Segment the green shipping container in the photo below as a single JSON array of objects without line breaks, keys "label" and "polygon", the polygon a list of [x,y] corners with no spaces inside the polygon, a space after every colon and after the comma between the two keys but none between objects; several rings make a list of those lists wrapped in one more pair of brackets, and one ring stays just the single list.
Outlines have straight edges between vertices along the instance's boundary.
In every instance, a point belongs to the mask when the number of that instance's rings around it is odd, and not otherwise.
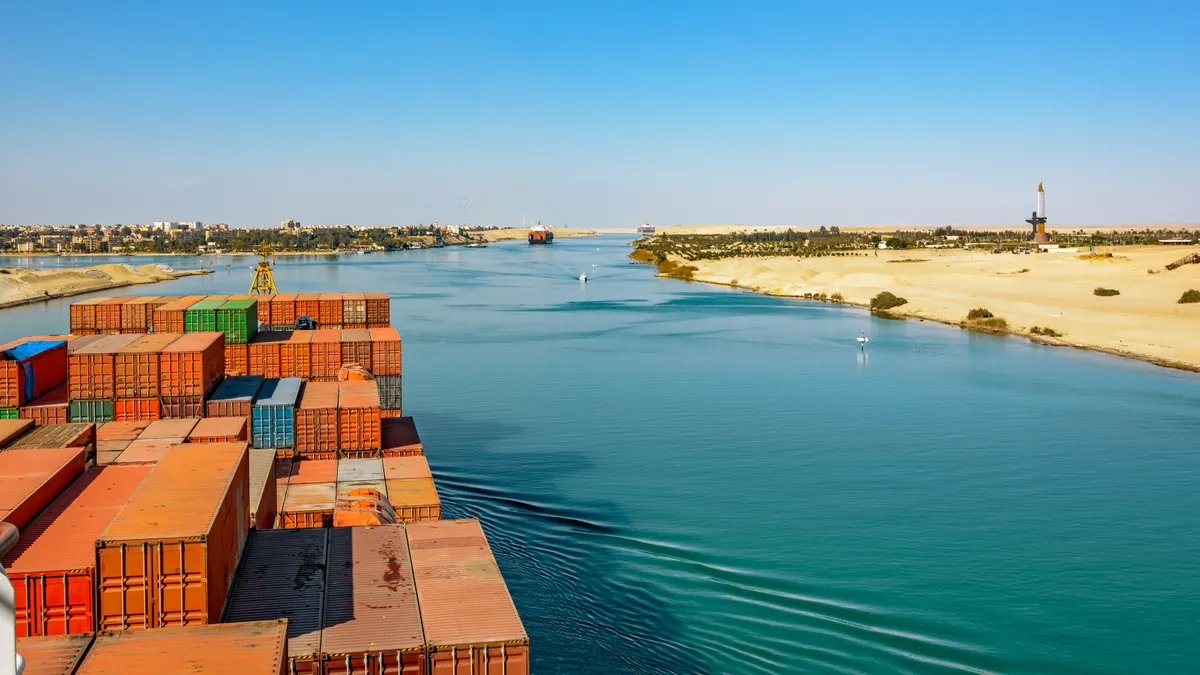
[{"label": "green shipping container", "polygon": [[185,332],[213,332],[218,330],[217,323],[216,310],[228,301],[222,299],[217,300],[203,300],[193,305],[185,311]]},{"label": "green shipping container", "polygon": [[100,423],[113,421],[114,415],[114,401],[107,399],[77,399],[69,401],[68,412],[68,423]]},{"label": "green shipping container", "polygon": [[216,310],[216,331],[224,332],[226,344],[246,344],[256,335],[258,324],[258,309],[257,300],[253,299],[228,300]]},{"label": "green shipping container", "polygon": [[0,419],[19,419],[19,408],[0,408]]}]

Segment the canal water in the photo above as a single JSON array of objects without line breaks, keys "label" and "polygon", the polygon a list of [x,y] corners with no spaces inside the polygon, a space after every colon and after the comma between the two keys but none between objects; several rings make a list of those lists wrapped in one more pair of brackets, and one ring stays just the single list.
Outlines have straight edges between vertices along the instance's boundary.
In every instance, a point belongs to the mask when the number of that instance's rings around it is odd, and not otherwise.
[{"label": "canal water", "polygon": [[[547,248],[518,243],[364,256],[279,258],[277,281],[284,292],[386,290],[404,343],[405,411],[416,418],[448,517],[481,518],[532,641],[535,673],[1190,673],[1200,661],[1200,376],[1099,355],[968,333],[936,324],[873,319],[858,309],[757,296],[729,289],[655,278],[650,267],[628,264],[623,239],[559,239]],[[244,293],[253,258],[218,258],[217,274],[121,291],[130,294]],[[68,300],[3,311],[0,338],[65,330]],[[195,268],[199,259],[137,259]],[[862,329],[872,339],[865,355],[854,341]]]}]

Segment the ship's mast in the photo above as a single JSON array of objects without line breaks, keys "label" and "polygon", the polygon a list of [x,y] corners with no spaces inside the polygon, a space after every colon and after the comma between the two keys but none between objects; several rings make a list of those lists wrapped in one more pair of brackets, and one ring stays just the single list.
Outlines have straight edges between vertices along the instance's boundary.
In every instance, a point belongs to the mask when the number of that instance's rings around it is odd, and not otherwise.
[{"label": "ship's mast", "polygon": [[259,252],[262,259],[257,265],[254,277],[249,292],[251,294],[276,294],[278,293],[270,263],[267,259],[271,253],[271,247],[265,242],[260,245]]}]

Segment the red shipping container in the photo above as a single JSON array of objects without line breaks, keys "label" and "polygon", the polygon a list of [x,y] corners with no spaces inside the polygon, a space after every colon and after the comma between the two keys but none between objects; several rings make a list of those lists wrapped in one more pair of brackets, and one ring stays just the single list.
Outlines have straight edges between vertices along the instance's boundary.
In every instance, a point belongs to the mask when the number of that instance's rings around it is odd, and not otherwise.
[{"label": "red shipping container", "polygon": [[306,294],[298,294],[296,298],[294,311],[295,318],[306,317],[317,322],[319,315],[319,294],[311,293]]},{"label": "red shipping container", "polygon": [[367,329],[342,329],[341,334],[342,355],[341,360],[342,364],[357,364],[370,371],[372,367],[372,335]]},{"label": "red shipping container", "polygon": [[343,299],[342,322],[343,328],[351,329],[358,328],[367,328],[366,294],[360,292],[358,293],[343,293]]},{"label": "red shipping container", "polygon": [[150,398],[142,397],[140,398],[119,398],[114,401],[114,412],[113,421],[121,422],[126,421],[151,421],[160,419],[162,415],[161,402],[158,397]]},{"label": "red shipping container", "polygon": [[255,335],[248,346],[248,374],[262,376],[266,378],[282,378],[281,345],[290,339],[290,334],[285,332],[263,331]]},{"label": "red shipping container", "polygon": [[206,296],[197,295],[184,297],[165,304],[154,309],[152,313],[152,325],[155,333],[185,333],[185,316],[186,310],[199,301],[203,300]]},{"label": "red shipping container", "polygon": [[103,297],[97,297],[70,304],[69,314],[69,329],[72,334],[83,335],[96,330],[97,305],[107,302],[111,298]]},{"label": "red shipping container", "polygon": [[396,328],[384,327],[370,329],[372,357],[371,362],[371,373],[375,375],[402,375],[402,344]]},{"label": "red shipping container", "polygon": [[169,449],[96,542],[98,591],[97,629],[118,630],[213,623],[219,619],[249,527],[248,496],[249,492],[248,453],[245,443],[181,444]]},{"label": "red shipping container", "polygon": [[318,322],[321,327],[341,329],[342,319],[342,293],[323,293],[319,295],[318,316]]},{"label": "red shipping container", "polygon": [[364,294],[366,297],[366,303],[368,327],[386,327],[390,325],[390,299],[386,292],[368,292]]},{"label": "red shipping container", "polygon": [[0,407],[13,408],[25,405],[33,400],[67,381],[69,364],[69,342],[65,339],[51,336],[25,337],[0,346]]},{"label": "red shipping container", "polygon": [[70,399],[111,399],[115,397],[115,362],[117,353],[140,338],[136,335],[113,335],[102,337],[74,351],[68,350],[69,376],[69,391],[68,395]]},{"label": "red shipping container", "polygon": [[229,376],[249,375],[248,363],[249,345],[245,344],[226,344],[224,349],[225,355],[225,374]]},{"label": "red shipping container", "polygon": [[162,418],[167,419],[192,418],[205,416],[205,401],[203,396],[174,396],[162,398]]},{"label": "red shipping container", "polygon": [[120,305],[121,317],[121,334],[147,333],[152,326],[152,313],[153,309],[151,303],[157,298],[153,297],[132,297]]},{"label": "red shipping container", "polygon": [[341,365],[341,354],[340,331],[329,329],[320,329],[312,331],[310,379],[318,381],[336,381]]},{"label": "red shipping container", "polygon": [[242,442],[248,439],[248,417],[208,417],[198,421],[186,438],[186,442],[193,443]]},{"label": "red shipping container", "polygon": [[205,396],[226,370],[224,332],[197,332],[183,335],[164,349],[161,356],[161,397]]},{"label": "red shipping container", "polygon": [[119,334],[121,327],[121,306],[131,299],[130,297],[119,297],[106,300],[96,306],[96,329],[103,334]]},{"label": "red shipping container", "polygon": [[183,335],[172,333],[157,333],[141,336],[134,342],[118,351],[115,360],[115,398],[139,398],[158,397],[160,393],[160,374],[161,352]]},{"label": "red shipping container", "polygon": [[386,457],[402,457],[423,455],[423,447],[412,417],[401,417],[381,420],[382,449],[381,456]]},{"label": "red shipping container", "polygon": [[0,518],[22,530],[81,474],[85,467],[85,449],[80,447],[61,448],[8,449],[0,453]]},{"label": "red shipping container", "polygon": [[295,448],[298,455],[307,458],[320,454],[324,456],[338,449],[338,415],[339,385],[335,382],[308,382],[304,388],[296,411],[295,426]]},{"label": "red shipping container", "polygon": [[303,330],[293,332],[287,341],[280,344],[281,366],[281,377],[299,377],[307,379],[311,376],[311,342],[315,331]]},{"label": "red shipping container", "polygon": [[68,386],[65,382],[54,389],[44,394],[20,409],[19,416],[23,419],[31,419],[39,426],[68,424]]},{"label": "red shipping container", "polygon": [[348,451],[380,450],[381,446],[381,424],[378,390],[374,381],[346,381],[339,383],[338,406],[339,448]]},{"label": "red shipping container", "polygon": [[[273,328],[294,327],[296,315],[296,294],[280,294],[274,296],[269,306],[267,324]],[[260,315],[260,321],[264,318]]]},{"label": "red shipping container", "polygon": [[3,564],[16,592],[16,628],[18,637],[94,632],[95,541],[124,505],[149,472],[151,466],[113,466],[88,470],[65,490],[31,525],[23,530],[17,544],[3,557]]}]

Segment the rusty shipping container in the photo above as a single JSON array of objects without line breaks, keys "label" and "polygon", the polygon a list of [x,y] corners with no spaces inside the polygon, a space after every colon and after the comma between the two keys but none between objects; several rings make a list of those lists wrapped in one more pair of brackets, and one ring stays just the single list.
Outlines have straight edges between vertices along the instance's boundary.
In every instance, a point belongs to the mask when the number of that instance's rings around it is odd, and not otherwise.
[{"label": "rusty shipping container", "polygon": [[281,364],[281,377],[301,377],[307,379],[311,374],[311,345],[314,331],[305,330],[292,332],[287,341],[280,344]]},{"label": "rusty shipping container", "polygon": [[164,332],[141,336],[135,341],[117,352],[114,362],[115,366],[115,398],[143,398],[160,396],[161,362],[161,352],[183,335]]},{"label": "rusty shipping container", "polygon": [[201,419],[197,417],[179,419],[165,419],[151,423],[138,435],[137,440],[185,439]]},{"label": "rusty shipping container", "polygon": [[19,418],[32,420],[39,426],[67,424],[68,420],[68,397],[69,385],[65,381],[57,387],[43,394],[20,409]]},{"label": "rusty shipping container", "polygon": [[273,619],[287,619],[287,650],[289,675],[319,674],[322,619],[326,593],[327,546],[328,530],[318,529],[257,531],[250,534],[240,572],[231,593],[224,621],[251,621]]},{"label": "rusty shipping container", "polygon": [[172,447],[183,442],[183,439],[152,439],[148,440],[136,440],[130,443],[126,449],[115,459],[110,463],[114,465],[153,465],[158,463]]},{"label": "rusty shipping container", "polygon": [[466,672],[488,675],[527,675],[529,671],[529,641],[478,519],[410,523],[406,527],[420,610],[429,657],[428,675],[455,675]]},{"label": "rusty shipping container", "polygon": [[205,412],[205,401],[203,396],[178,396],[162,398],[162,419],[181,418],[191,418],[203,416]]},{"label": "rusty shipping container", "polygon": [[102,334],[119,334],[121,329],[121,306],[132,298],[127,297],[110,298],[96,305],[96,329]]},{"label": "rusty shipping container", "polygon": [[120,305],[120,329],[122,334],[146,334],[152,327],[153,302],[156,297],[129,297],[126,302]]},{"label": "rusty shipping container", "polygon": [[89,423],[76,423],[74,424],[52,425],[35,428],[9,444],[8,449],[69,448],[83,448],[89,451],[94,450],[96,441],[95,430],[96,425]]},{"label": "rusty shipping container", "polygon": [[26,405],[48,392],[65,383],[68,378],[69,361],[68,340],[44,336],[23,338],[0,346],[0,408],[15,408]]},{"label": "rusty shipping container", "polygon": [[335,452],[338,448],[338,382],[310,382],[305,385],[296,413],[295,449],[301,457],[309,457]]},{"label": "rusty shipping container", "polygon": [[368,327],[386,327],[390,325],[390,299],[387,293],[381,292],[365,292]]},{"label": "rusty shipping container", "polygon": [[367,321],[366,298],[365,293],[357,292],[353,293],[343,293],[342,324],[344,328],[354,329],[355,328],[367,328]]},{"label": "rusty shipping container", "polygon": [[226,344],[224,349],[225,355],[225,370],[227,375],[233,376],[249,374],[249,349],[247,344]]},{"label": "rusty shipping container", "polygon": [[19,638],[16,643],[16,649],[25,661],[23,675],[75,675],[77,670],[93,640],[91,632],[86,634]]},{"label": "rusty shipping container", "polygon": [[218,381],[225,370],[224,334],[216,332],[198,332],[184,335],[163,349],[160,360],[161,370],[160,390],[163,397],[186,397],[206,395]]},{"label": "rusty shipping container", "polygon": [[278,378],[282,377],[281,345],[290,339],[290,333],[275,331],[267,331],[255,334],[248,347],[248,371],[250,375],[256,375],[268,378]]},{"label": "rusty shipping container", "polygon": [[186,438],[186,442],[193,443],[242,442],[248,440],[248,416],[224,417],[215,417],[211,416],[199,420]]},{"label": "rusty shipping container", "polygon": [[161,401],[158,397],[153,398],[119,398],[114,401],[112,421],[150,421],[162,419]]},{"label": "rusty shipping container", "polygon": [[286,642],[287,633],[285,620],[246,623],[231,623],[98,634],[75,675],[152,675],[184,673],[211,675],[287,675]]},{"label": "rusty shipping container", "polygon": [[94,605],[95,585],[95,542],[150,471],[150,466],[113,466],[87,470],[64,491],[44,512],[22,531],[17,544],[3,557],[3,564],[16,592],[16,621],[18,637],[57,635],[95,631]]},{"label": "rusty shipping container", "polygon": [[0,422],[0,448],[6,447],[11,443],[15,441],[34,428],[34,421],[31,419],[2,419]]},{"label": "rusty shipping container", "polygon": [[318,381],[335,381],[342,364],[341,357],[340,330],[319,329],[311,332],[311,360],[310,379]]},{"label": "rusty shipping container", "polygon": [[154,309],[152,313],[152,325],[155,333],[184,333],[186,326],[185,320],[186,310],[198,302],[204,300],[206,296],[197,295],[187,296],[167,303]]},{"label": "rusty shipping container", "polygon": [[371,373],[375,375],[402,375],[402,347],[400,338],[395,328],[384,327],[369,329],[372,345]]},{"label": "rusty shipping container", "polygon": [[296,315],[296,294],[280,294],[274,296],[270,304],[269,312],[266,323],[273,330],[294,330]]},{"label": "rusty shipping container", "polygon": [[333,513],[336,500],[336,484],[332,482],[324,483],[296,483],[294,474],[288,484],[283,504],[279,508],[279,512],[275,527],[283,529],[332,527]]},{"label": "rusty shipping container", "polygon": [[372,381],[347,381],[339,383],[338,421],[339,429],[339,449],[353,451],[379,450],[381,446],[381,419],[379,413],[380,402],[376,383]]},{"label": "rusty shipping container", "polygon": [[250,449],[249,454],[249,480],[250,490],[249,494],[250,524],[253,529],[273,529],[278,507],[274,480],[276,460],[275,452],[271,449]]},{"label": "rusty shipping container", "polygon": [[426,672],[425,641],[404,526],[336,528],[328,531],[326,596],[320,642],[324,675],[422,675]]},{"label": "rusty shipping container", "polygon": [[77,448],[32,449],[7,449],[0,453],[0,519],[24,530],[34,518],[73,482],[85,469],[85,450]]},{"label": "rusty shipping container", "polygon": [[227,377],[210,397],[207,403],[207,415],[213,417],[250,417],[253,402],[262,386],[264,377],[256,375],[240,375]]},{"label": "rusty shipping container", "polygon": [[342,351],[341,360],[342,364],[358,364],[370,372],[372,367],[372,337],[368,329],[343,329],[340,335]]},{"label": "rusty shipping container", "polygon": [[318,321],[319,317],[320,295],[315,293],[309,293],[307,294],[298,294],[296,297],[294,310],[295,318],[306,317],[314,321]]},{"label": "rusty shipping container", "polygon": [[75,350],[68,350],[69,374],[69,399],[111,399],[115,397],[115,363],[117,353],[140,338],[136,335],[111,335],[102,337]]},{"label": "rusty shipping container", "polygon": [[381,457],[399,457],[423,455],[423,447],[412,417],[399,417],[401,418],[381,419],[382,452]]},{"label": "rusty shipping container", "polygon": [[318,314],[317,318],[319,326],[340,329],[342,324],[342,312],[343,302],[341,293],[320,293],[318,301]]},{"label": "rusty shipping container", "polygon": [[72,334],[81,335],[95,334],[98,329],[96,321],[97,313],[97,306],[109,300],[107,297],[97,297],[70,304],[69,312],[69,329]]},{"label": "rusty shipping container", "polygon": [[118,449],[123,450],[149,426],[150,421],[135,421],[110,422],[97,425],[95,433],[97,452],[113,451]]},{"label": "rusty shipping container", "polygon": [[98,630],[184,626],[218,621],[249,526],[248,498],[249,488],[248,451],[245,443],[182,444],[169,449],[97,541]]}]

